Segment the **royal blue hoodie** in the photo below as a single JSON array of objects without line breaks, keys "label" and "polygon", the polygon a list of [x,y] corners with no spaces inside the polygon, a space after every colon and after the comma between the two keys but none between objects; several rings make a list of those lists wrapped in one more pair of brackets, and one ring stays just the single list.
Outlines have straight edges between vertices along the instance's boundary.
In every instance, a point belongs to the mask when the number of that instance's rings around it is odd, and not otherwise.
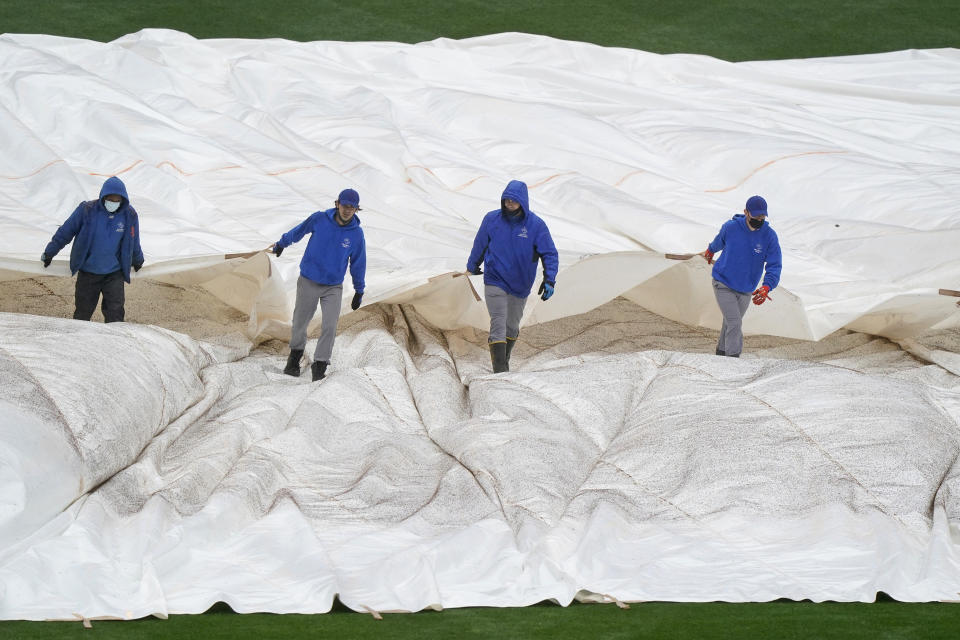
[{"label": "royal blue hoodie", "polygon": [[759,230],[750,230],[744,214],[735,214],[732,219],[723,224],[718,234],[708,247],[711,252],[723,252],[716,261],[712,272],[713,278],[735,291],[749,294],[755,290],[763,276],[763,284],[774,290],[779,283],[782,263],[781,251],[777,235],[766,221]]},{"label": "royal blue hoodie", "polygon": [[[124,183],[118,177],[110,177],[103,183],[98,200],[81,202],[64,224],[59,227],[44,252],[49,258],[53,258],[65,246],[73,240],[70,257],[70,267],[72,275],[81,270],[102,273],[104,269],[114,265],[123,272],[124,281],[130,283],[130,271],[133,264],[142,265],[144,258],[140,243],[140,232],[137,212],[130,204]],[[122,199],[119,209],[111,215],[103,206],[103,199],[109,195],[120,195]]]},{"label": "royal blue hoodie", "polygon": [[359,217],[355,214],[347,225],[342,226],[335,220],[336,208],[315,212],[303,222],[281,236],[276,246],[283,248],[302,239],[307,233],[312,234],[300,264],[300,271],[302,276],[318,284],[325,285],[342,285],[349,261],[351,275],[355,292],[362,294],[365,288],[365,268],[366,260],[364,235],[360,225]]},{"label": "royal blue hoodie", "polygon": [[[501,197],[501,209],[487,212],[478,231],[466,267],[468,271],[475,272],[484,263],[484,284],[495,286],[516,297],[525,298],[529,295],[537,273],[538,261],[542,260],[545,280],[555,284],[558,268],[558,254],[546,223],[529,209],[527,185],[523,181],[513,180],[507,185]],[[503,207],[505,198],[521,203],[517,215],[509,214]]]}]

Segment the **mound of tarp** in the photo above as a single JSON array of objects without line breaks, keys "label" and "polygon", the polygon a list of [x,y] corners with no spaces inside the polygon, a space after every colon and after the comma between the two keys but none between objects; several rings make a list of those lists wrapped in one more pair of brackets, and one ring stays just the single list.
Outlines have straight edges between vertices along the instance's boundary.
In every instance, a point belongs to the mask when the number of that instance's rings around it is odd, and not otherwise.
[{"label": "mound of tarp", "polygon": [[357,611],[417,610],[430,607],[527,605],[543,600],[767,600],[780,598],[871,601],[879,590],[903,600],[955,599],[960,589],[960,387],[957,376],[862,334],[839,336],[809,352],[790,344],[741,361],[709,355],[709,338],[622,301],[591,314],[535,327],[523,335],[511,373],[491,375],[482,332],[433,329],[411,307],[379,306],[352,316],[336,343],[334,371],[320,384],[282,375],[282,355],[217,346],[155,327],[0,314],[0,370],[5,390],[0,421],[0,618],[132,617],[203,611],[219,600],[239,611],[328,612],[335,596]]},{"label": "mound of tarp", "polygon": [[328,208],[346,185],[359,189],[369,257],[366,301],[410,303],[437,327],[486,326],[484,308],[464,284],[430,279],[464,268],[474,233],[511,178],[529,183],[532,208],[547,220],[560,251],[561,269],[556,296],[546,306],[531,302],[527,324],[585,312],[623,293],[645,308],[686,324],[720,328],[707,267],[698,259],[677,263],[663,256],[703,251],[723,223],[755,192],[765,196],[784,251],[782,283],[776,302],[746,317],[747,332],[816,340],[842,327],[899,338],[958,323],[953,301],[936,296],[939,288],[958,289],[960,224],[956,194],[960,192],[960,52],[949,49],[802,61],[731,63],[696,55],[658,55],[519,34],[406,44],[227,40],[198,40],[174,31],[146,30],[106,44],[40,35],[3,35],[0,47],[0,279],[68,272],[64,253],[44,272],[37,258],[56,228],[81,200],[94,198],[106,175],[122,177],[139,212],[147,266],[138,276],[179,284],[200,284],[251,317],[250,334],[286,335],[302,242],[272,264],[259,252],[315,210]]}]

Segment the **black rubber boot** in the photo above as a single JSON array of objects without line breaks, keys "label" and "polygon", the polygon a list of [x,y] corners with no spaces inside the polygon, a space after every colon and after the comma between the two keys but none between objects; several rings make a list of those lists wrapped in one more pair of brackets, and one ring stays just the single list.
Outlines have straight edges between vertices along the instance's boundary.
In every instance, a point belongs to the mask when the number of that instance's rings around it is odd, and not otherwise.
[{"label": "black rubber boot", "polygon": [[300,364],[303,354],[303,349],[296,349],[298,350],[291,349],[286,366],[284,369],[284,374],[295,377],[299,377],[301,372],[300,369]]},{"label": "black rubber boot", "polygon": [[507,337],[506,359],[507,369],[509,372],[509,365],[512,351],[516,342],[517,338],[511,338]]},{"label": "black rubber boot", "polygon": [[724,351],[719,349],[717,349],[715,353],[715,355],[720,356],[724,356],[726,355]]},{"label": "black rubber boot", "polygon": [[494,373],[508,372],[509,370],[507,359],[507,342],[495,342],[489,344],[493,369]]},{"label": "black rubber boot", "polygon": [[315,382],[324,378],[326,369],[329,363],[324,361],[314,361],[311,366],[312,377],[312,381]]}]

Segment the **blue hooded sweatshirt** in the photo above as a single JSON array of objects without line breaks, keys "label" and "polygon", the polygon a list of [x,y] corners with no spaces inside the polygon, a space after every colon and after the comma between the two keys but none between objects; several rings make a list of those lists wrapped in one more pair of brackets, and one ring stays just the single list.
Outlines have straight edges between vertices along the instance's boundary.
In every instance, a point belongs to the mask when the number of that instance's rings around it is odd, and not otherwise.
[{"label": "blue hooded sweatshirt", "polygon": [[777,235],[766,221],[759,230],[750,230],[744,214],[735,214],[732,219],[723,224],[718,234],[708,247],[711,252],[723,252],[716,261],[712,272],[713,278],[735,291],[743,293],[750,293],[754,291],[763,276],[763,284],[774,290],[779,283],[782,263],[781,251]]},{"label": "blue hooded sweatshirt", "polygon": [[314,212],[304,221],[283,235],[276,245],[283,249],[301,239],[308,233],[312,234],[300,264],[300,271],[302,276],[318,284],[325,285],[342,285],[349,261],[351,275],[355,292],[362,294],[365,288],[365,269],[366,259],[364,234],[360,226],[359,217],[355,214],[347,225],[341,226],[335,218],[337,211],[335,207],[327,210]]},{"label": "blue hooded sweatshirt", "polygon": [[[70,257],[70,267],[72,275],[81,270],[97,273],[109,273],[121,269],[125,281],[129,284],[131,265],[142,265],[144,258],[140,243],[140,231],[137,211],[130,205],[124,183],[118,177],[110,177],[103,183],[98,200],[83,202],[78,206],[64,224],[59,227],[44,252],[49,258],[53,258],[67,244],[73,241]],[[103,205],[104,198],[109,195],[120,195],[122,199],[119,209],[113,214],[107,212]]]},{"label": "blue hooded sweatshirt", "polygon": [[[501,209],[487,212],[477,233],[466,267],[468,271],[475,272],[483,262],[484,266],[484,284],[495,286],[516,297],[525,298],[529,295],[536,276],[538,261],[542,260],[545,280],[555,284],[558,268],[558,254],[546,223],[529,209],[527,185],[523,181],[513,180],[507,185],[501,197]],[[517,214],[509,214],[503,206],[505,198],[521,203]]]}]

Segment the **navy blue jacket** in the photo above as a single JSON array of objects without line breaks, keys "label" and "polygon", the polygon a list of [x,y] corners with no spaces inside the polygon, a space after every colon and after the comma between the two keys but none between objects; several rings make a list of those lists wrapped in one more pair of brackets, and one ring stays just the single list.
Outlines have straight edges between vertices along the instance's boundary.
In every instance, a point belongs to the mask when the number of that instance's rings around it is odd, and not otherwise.
[{"label": "navy blue jacket", "polygon": [[751,293],[757,288],[760,280],[772,290],[776,288],[780,279],[782,263],[781,251],[777,235],[766,221],[759,230],[750,230],[744,214],[735,214],[732,219],[723,224],[718,234],[708,247],[711,252],[723,252],[716,261],[712,272],[713,278],[735,291],[743,293]]},{"label": "navy blue jacket", "polygon": [[[538,261],[542,260],[545,280],[555,284],[558,268],[558,254],[546,223],[529,209],[527,184],[514,179],[506,187],[501,198],[501,209],[488,212],[484,218],[478,231],[466,267],[468,271],[475,272],[484,263],[484,284],[495,286],[516,297],[525,298],[529,295],[536,276]],[[521,207],[517,215],[509,214],[503,207],[503,200],[508,198],[520,203]]]},{"label": "navy blue jacket", "polygon": [[[118,225],[122,223],[124,227],[123,237],[120,243],[117,257],[125,282],[130,283],[130,271],[133,264],[142,265],[144,258],[140,243],[140,231],[137,211],[130,205],[125,185],[118,177],[110,177],[103,183],[98,200],[82,202],[56,232],[44,252],[51,260],[67,244],[73,241],[70,256],[70,267],[72,275],[82,269],[93,247],[96,231],[95,216],[113,216]],[[113,214],[109,214],[103,206],[103,199],[109,195],[119,195],[123,198],[119,209]]]},{"label": "navy blue jacket", "polygon": [[283,249],[301,239],[308,233],[312,234],[309,241],[300,264],[300,271],[302,276],[318,284],[325,285],[342,285],[349,261],[351,275],[355,292],[363,294],[365,287],[365,268],[366,262],[365,241],[359,218],[355,213],[347,225],[342,226],[335,220],[336,208],[314,212],[304,221],[283,235],[276,245]]}]

